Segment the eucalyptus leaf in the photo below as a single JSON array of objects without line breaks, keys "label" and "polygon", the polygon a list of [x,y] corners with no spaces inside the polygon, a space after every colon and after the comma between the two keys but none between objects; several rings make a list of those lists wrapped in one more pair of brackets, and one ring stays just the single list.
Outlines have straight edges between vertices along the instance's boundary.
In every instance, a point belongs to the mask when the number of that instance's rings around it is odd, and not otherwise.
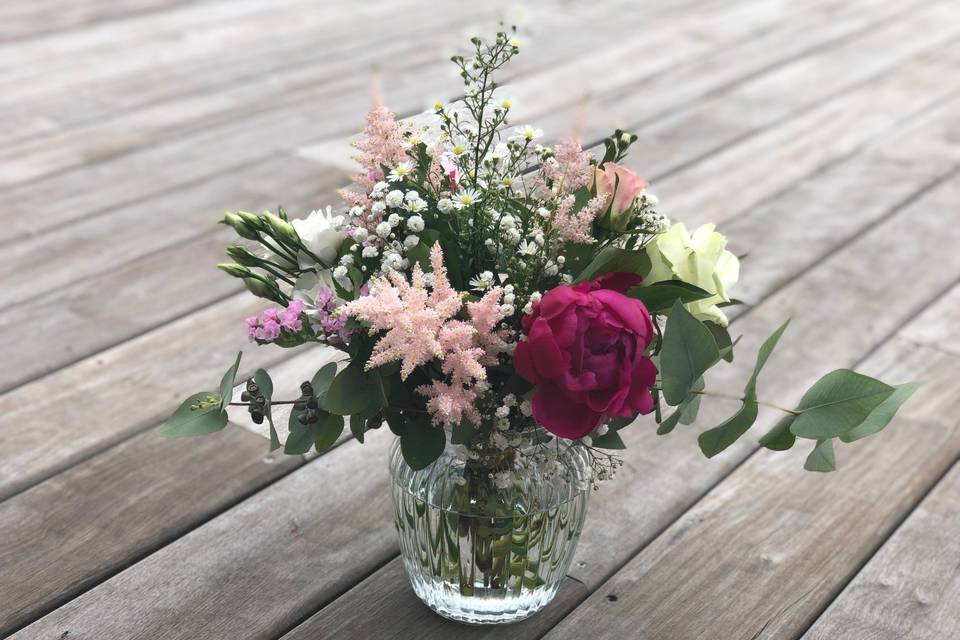
[{"label": "eucalyptus leaf", "polygon": [[273,384],[268,372],[263,369],[258,369],[254,375],[254,381],[259,388],[261,393],[266,401],[264,408],[264,415],[268,422],[270,430],[270,452],[280,448],[281,444],[272,417],[272,410],[271,406],[272,402]]},{"label": "eucalyptus leaf", "polygon": [[796,436],[790,431],[790,427],[796,416],[789,414],[782,417],[759,441],[762,446],[771,450],[782,451],[790,449],[794,444],[796,440]]},{"label": "eucalyptus leaf", "polygon": [[618,431],[623,428],[632,424],[637,419],[634,417],[617,417],[612,419],[607,423],[610,430]]},{"label": "eucalyptus leaf", "polygon": [[325,397],[337,373],[337,364],[332,362],[325,365],[315,373],[311,381],[311,385],[314,392],[314,396],[318,398],[321,402]]},{"label": "eucalyptus leaf", "polygon": [[649,273],[651,266],[650,260],[646,253],[641,251],[631,251],[617,247],[609,246],[600,251],[593,259],[580,273],[576,278],[575,283],[591,280],[608,273],[617,272],[624,272],[633,273],[643,276]]},{"label": "eucalyptus leaf", "polygon": [[759,411],[757,403],[753,401],[745,401],[737,412],[718,426],[701,433],[698,438],[698,443],[705,456],[710,458],[725,450],[744,434],[756,421]]},{"label": "eucalyptus leaf", "polygon": [[332,414],[328,414],[320,419],[316,437],[314,442],[314,446],[317,452],[322,454],[332,447],[344,430],[344,420],[343,416]]},{"label": "eucalyptus leaf", "polygon": [[804,469],[809,471],[822,472],[831,472],[836,470],[836,462],[832,439],[824,439],[818,441],[814,448],[805,460]]},{"label": "eucalyptus leaf", "polygon": [[691,390],[691,394],[681,403],[679,407],[680,415],[679,420],[681,424],[690,425],[696,421],[700,407],[702,396],[699,392],[703,391],[705,387],[704,379],[701,376],[694,384]]},{"label": "eucalyptus leaf", "polygon": [[419,470],[427,467],[440,457],[446,445],[446,438],[445,431],[441,428],[433,426],[428,419],[419,419],[406,422],[400,444],[403,457],[408,466],[415,470]]},{"label": "eucalyptus leaf", "polygon": [[201,435],[222,430],[228,422],[227,413],[221,407],[222,398],[216,393],[212,392],[199,392],[186,399],[170,417],[159,427],[159,435],[166,437],[181,437]]},{"label": "eucalyptus leaf", "polygon": [[704,322],[705,325],[713,335],[723,360],[729,363],[733,363],[734,357],[733,348],[739,340],[733,341],[727,328],[721,326],[713,322]]},{"label": "eucalyptus leaf", "polygon": [[846,369],[839,369],[825,375],[806,392],[797,407],[799,414],[790,427],[791,432],[796,436],[814,439],[825,439],[843,435],[866,420],[870,413],[894,393],[895,388],[868,376]]},{"label": "eucalyptus leaf", "polygon": [[787,320],[772,334],[767,338],[761,346],[758,352],[756,362],[752,373],[745,387],[745,400],[757,401],[757,395],[756,388],[759,375],[789,324],[791,320]]},{"label": "eucalyptus leaf", "polygon": [[220,405],[221,410],[228,405],[232,398],[236,375],[239,368],[242,352],[238,352],[235,362],[225,373],[220,383],[219,390],[221,400]]},{"label": "eucalyptus leaf", "polygon": [[464,419],[457,424],[453,426],[451,436],[451,443],[453,444],[464,445],[470,443],[479,431],[470,422]]},{"label": "eucalyptus leaf", "polygon": [[695,318],[677,301],[671,309],[664,332],[663,343],[659,359],[663,397],[669,405],[676,406],[685,400],[691,391],[693,385],[707,370],[719,361],[720,356],[718,347],[709,329],[701,322]]},{"label": "eucalyptus leaf", "polygon": [[364,374],[359,365],[351,364],[343,369],[333,380],[323,399],[323,406],[329,412],[344,416],[365,412],[374,408],[383,406],[379,390],[368,376]]},{"label": "eucalyptus leaf", "polygon": [[303,454],[310,450],[316,440],[319,436],[319,428],[320,422],[305,425],[300,423],[295,417],[298,414],[296,410],[291,413],[289,425],[289,433],[284,446],[284,453],[290,455]]},{"label": "eucalyptus leaf", "polygon": [[676,301],[687,303],[708,298],[715,294],[681,280],[667,280],[646,285],[642,285],[632,288],[627,292],[627,296],[640,300],[650,312],[659,312],[669,310]]},{"label": "eucalyptus leaf", "polygon": [[592,437],[592,446],[601,449],[614,449],[619,450],[626,449],[626,446],[618,432],[610,428],[606,433],[601,436]]},{"label": "eucalyptus leaf", "polygon": [[354,414],[350,416],[350,426],[351,432],[356,439],[362,444],[364,440],[366,429],[367,418],[366,418],[359,414]]},{"label": "eucalyptus leaf", "polygon": [[682,415],[683,408],[678,408],[668,417],[662,421],[660,423],[656,432],[659,435],[665,435],[670,433],[678,424]]},{"label": "eucalyptus leaf", "polygon": [[897,385],[894,392],[871,412],[864,421],[852,429],[839,436],[840,440],[848,443],[878,432],[887,426],[898,410],[913,394],[919,388],[919,384],[914,382]]}]

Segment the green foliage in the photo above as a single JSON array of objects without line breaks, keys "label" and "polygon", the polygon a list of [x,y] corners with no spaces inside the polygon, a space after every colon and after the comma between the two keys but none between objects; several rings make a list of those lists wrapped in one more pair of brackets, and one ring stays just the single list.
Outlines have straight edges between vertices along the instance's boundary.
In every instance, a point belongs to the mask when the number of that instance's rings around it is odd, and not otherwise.
[{"label": "green foliage", "polygon": [[218,431],[224,428],[228,421],[227,413],[223,409],[221,396],[212,392],[200,392],[190,396],[180,406],[160,427],[159,434],[165,437],[180,437],[201,435]]},{"label": "green foliage", "polygon": [[311,381],[311,385],[315,396],[322,399],[326,397],[337,372],[337,364],[333,362],[326,364],[316,372]]},{"label": "green foliage", "polygon": [[716,455],[731,445],[749,429],[755,422],[759,413],[757,393],[757,381],[759,375],[789,324],[789,319],[766,339],[759,350],[754,368],[745,386],[741,408],[732,416],[719,425],[700,434],[698,443],[702,451],[708,458]]},{"label": "green foliage", "polygon": [[872,411],[894,393],[895,388],[880,381],[847,369],[840,369],[827,374],[815,383],[804,395],[796,409],[799,414],[790,426],[791,433],[800,437],[818,439],[837,437],[845,434],[865,421]]},{"label": "green foliage", "polygon": [[703,323],[692,316],[678,299],[674,304],[669,315],[659,359],[662,392],[665,400],[670,406],[677,406],[687,398],[696,382],[706,371],[720,360],[720,353],[712,334]]},{"label": "green foliage", "polygon": [[606,433],[601,436],[593,437],[591,446],[602,449],[625,449],[626,446],[618,432],[613,429],[609,429]]},{"label": "green foliage", "polygon": [[451,439],[452,444],[464,445],[469,444],[478,433],[478,429],[466,419],[462,419],[459,424],[455,425],[452,430]]},{"label": "green foliage", "polygon": [[332,414],[327,414],[318,422],[317,434],[314,440],[314,447],[318,453],[323,453],[332,447],[344,430],[344,420],[343,416]]},{"label": "green foliage", "polygon": [[242,352],[238,352],[235,362],[225,373],[221,380],[219,387],[220,400],[220,408],[222,409],[230,403],[232,397],[233,389],[242,354]]},{"label": "green foliage", "polygon": [[836,470],[836,462],[832,439],[818,440],[814,448],[806,459],[804,466],[804,470],[819,472],[830,472]]},{"label": "green foliage", "polygon": [[593,259],[580,273],[576,279],[575,283],[591,280],[608,273],[617,272],[626,272],[633,273],[643,276],[650,272],[651,264],[649,258],[644,252],[631,251],[612,246],[608,246],[601,250]]},{"label": "green foliage", "polygon": [[350,416],[350,426],[351,432],[356,439],[362,444],[365,436],[367,419],[359,414],[354,414]]},{"label": "green foliage", "polygon": [[732,340],[727,328],[721,326],[713,322],[707,322],[703,323],[709,329],[713,336],[720,352],[721,358],[728,363],[732,363],[734,358],[733,349],[739,341],[739,337],[736,341]]},{"label": "green foliage", "polygon": [[446,436],[444,430],[431,424],[428,418],[424,417],[406,421],[402,429],[400,445],[402,454],[407,465],[416,471],[425,468],[435,461],[442,453],[446,444]]},{"label": "green foliage", "polygon": [[346,416],[354,414],[361,414],[374,409],[381,408],[386,405],[387,391],[384,380],[375,371],[368,375],[363,372],[360,364],[352,363],[346,367],[333,379],[325,396],[323,405],[326,410],[337,415]]},{"label": "green foliage", "polygon": [[265,401],[263,408],[263,412],[268,422],[270,429],[270,452],[280,448],[281,444],[273,421],[271,405],[273,386],[272,380],[267,372],[263,369],[258,369],[255,373],[254,380]]},{"label": "green foliage", "polygon": [[774,450],[788,450],[795,444],[797,437],[813,439],[818,442],[804,464],[806,470],[825,472],[835,470],[836,466],[833,444],[835,438],[843,442],[851,442],[878,432],[890,422],[898,409],[911,397],[918,387],[917,383],[907,383],[893,387],[871,377],[846,369],[838,369],[823,376],[806,392],[794,411],[780,420],[760,441],[761,446]]},{"label": "green foliage", "polygon": [[679,280],[668,280],[646,285],[634,287],[627,292],[628,296],[640,300],[652,314],[669,310],[676,302],[687,303],[707,298],[714,294],[693,285]]},{"label": "green foliage", "polygon": [[907,401],[919,387],[919,383],[907,383],[896,386],[894,392],[872,410],[864,421],[839,436],[840,441],[849,443],[878,432],[887,426],[903,403]]}]

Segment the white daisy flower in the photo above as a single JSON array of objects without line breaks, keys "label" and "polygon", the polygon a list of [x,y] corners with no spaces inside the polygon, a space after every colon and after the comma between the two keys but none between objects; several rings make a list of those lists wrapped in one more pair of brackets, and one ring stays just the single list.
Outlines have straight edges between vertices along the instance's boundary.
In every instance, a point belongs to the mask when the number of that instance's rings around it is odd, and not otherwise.
[{"label": "white daisy flower", "polygon": [[478,191],[474,189],[466,189],[456,194],[454,203],[457,208],[460,209],[472,206],[480,201],[481,197]]},{"label": "white daisy flower", "polygon": [[427,202],[421,199],[417,199],[407,202],[404,207],[408,211],[412,213],[417,213],[423,211],[427,208]]},{"label": "white daisy flower", "polygon": [[387,177],[389,182],[396,182],[402,180],[410,175],[413,168],[411,162],[403,162],[391,171]]},{"label": "white daisy flower", "polygon": [[535,128],[531,125],[525,125],[514,128],[512,139],[520,139],[528,141],[534,141],[542,137],[543,133],[542,129]]},{"label": "white daisy flower", "polygon": [[536,243],[530,242],[526,239],[522,239],[519,244],[517,250],[520,255],[529,256],[533,256],[538,253],[539,249]]}]

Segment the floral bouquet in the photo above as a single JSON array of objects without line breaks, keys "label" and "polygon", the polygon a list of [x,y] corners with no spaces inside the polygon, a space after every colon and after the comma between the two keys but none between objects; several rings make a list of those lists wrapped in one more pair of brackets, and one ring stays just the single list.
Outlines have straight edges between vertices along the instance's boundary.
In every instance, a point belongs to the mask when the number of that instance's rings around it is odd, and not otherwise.
[{"label": "floral bouquet", "polygon": [[[261,369],[247,383],[240,402],[230,402],[240,356],[215,391],[190,396],[160,429],[167,436],[197,435],[224,428],[229,406],[244,406],[256,423],[269,422],[272,448],[293,454],[330,449],[347,426],[359,442],[385,424],[397,438],[390,462],[403,557],[417,594],[442,615],[471,622],[499,622],[523,618],[549,603],[570,561],[583,521],[589,488],[615,475],[625,445],[619,433],[647,414],[660,435],[696,420],[708,370],[735,355],[724,307],[740,303],[729,295],[739,276],[739,262],[712,224],[690,231],[662,215],[646,181],[620,164],[637,136],[617,130],[594,156],[573,139],[546,145],[535,126],[510,127],[511,100],[503,96],[492,76],[519,51],[514,29],[487,42],[474,37],[472,55],[452,57],[465,84],[465,96],[454,105],[434,104],[429,123],[412,126],[379,105],[370,110],[356,158],[362,169],[341,195],[347,205],[291,220],[286,213],[227,213],[221,221],[250,243],[226,248],[234,262],[218,267],[243,281],[251,293],[275,304],[245,322],[250,341],[290,348],[314,342],[342,351],[342,362],[328,364],[301,385],[299,398],[274,400],[270,376]],[[771,450],[788,449],[801,437],[814,443],[805,468],[816,471],[834,470],[834,441],[848,442],[882,430],[916,385],[893,386],[843,368],[821,377],[760,441]],[[786,328],[786,322],[763,343],[734,415],[698,437],[707,458],[722,452],[747,431],[758,417],[757,377]],[[274,425],[271,408],[281,402],[293,405],[284,443]]]}]

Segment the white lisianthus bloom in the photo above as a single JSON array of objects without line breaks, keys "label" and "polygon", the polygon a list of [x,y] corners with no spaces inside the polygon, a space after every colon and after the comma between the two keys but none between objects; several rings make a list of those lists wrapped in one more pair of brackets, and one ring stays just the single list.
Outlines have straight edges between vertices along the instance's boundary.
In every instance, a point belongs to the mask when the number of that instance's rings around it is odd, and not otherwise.
[{"label": "white lisianthus bloom", "polygon": [[685,307],[699,320],[711,321],[725,327],[728,323],[727,317],[717,305],[722,302],[730,302],[729,290],[739,279],[739,262],[735,255],[726,249],[727,238],[714,230],[716,225],[706,224],[698,228],[691,237],[682,223],[676,223],[664,232],[655,236],[646,249],[652,265],[651,272],[643,282],[644,285],[674,279],[678,279],[715,294],[706,299],[688,303]]},{"label": "white lisianthus bloom", "polygon": [[307,306],[305,311],[309,317],[313,318],[316,314],[314,303],[321,289],[328,289],[333,292],[336,300],[340,301],[336,294],[333,271],[329,269],[324,269],[316,272],[310,271],[302,273],[296,281],[291,292],[291,297],[304,302]]},{"label": "white lisianthus bloom", "polygon": [[[319,258],[323,262],[323,266],[332,266],[336,262],[338,250],[346,236],[342,231],[344,220],[342,216],[333,216],[331,207],[327,206],[326,210],[317,210],[308,215],[305,219],[295,219],[290,222],[307,249]],[[309,266],[314,263],[313,259],[301,253],[300,260],[302,267],[305,261]]]}]

